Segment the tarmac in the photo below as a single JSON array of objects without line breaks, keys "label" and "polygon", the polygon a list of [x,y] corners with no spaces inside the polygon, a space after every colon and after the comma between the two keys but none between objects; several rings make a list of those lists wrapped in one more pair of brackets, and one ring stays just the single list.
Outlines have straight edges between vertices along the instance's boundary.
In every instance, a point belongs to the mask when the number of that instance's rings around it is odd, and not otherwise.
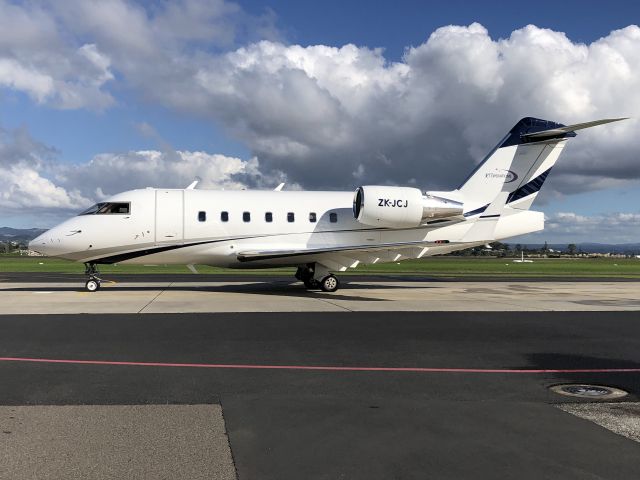
[{"label": "tarmac", "polygon": [[54,276],[39,278],[34,275],[1,279],[0,284],[0,313],[9,314],[153,313],[276,312],[320,312],[481,311],[617,311],[640,310],[640,282],[585,281],[578,283],[571,281],[532,281],[526,280],[498,281],[445,281],[415,277],[401,278],[341,276],[342,288],[336,292],[307,291],[302,284],[288,277],[265,277],[237,276],[232,278],[207,276],[197,282],[193,277],[181,277],[180,281],[170,280],[158,281],[158,277],[118,280],[106,278],[98,292],[85,292],[83,278],[62,281]]},{"label": "tarmac", "polygon": [[195,480],[232,480],[236,478],[220,405],[119,405],[99,406],[73,405],[57,406],[0,406],[0,420],[3,430],[1,445],[0,470],[3,478],[14,480],[52,478],[69,480],[99,478],[123,479],[128,478],[187,478]]},{"label": "tarmac", "polygon": [[[76,281],[8,278],[0,286],[0,478],[219,478],[260,479],[567,478],[640,478],[639,408],[640,360],[639,282],[457,282],[388,278],[349,278],[336,294],[308,293],[285,278],[272,280],[243,276],[233,280],[208,278],[204,285],[182,281],[120,281],[96,293],[82,293]],[[555,394],[548,387],[564,383],[605,385],[623,389],[629,394],[618,401],[584,400]]]}]

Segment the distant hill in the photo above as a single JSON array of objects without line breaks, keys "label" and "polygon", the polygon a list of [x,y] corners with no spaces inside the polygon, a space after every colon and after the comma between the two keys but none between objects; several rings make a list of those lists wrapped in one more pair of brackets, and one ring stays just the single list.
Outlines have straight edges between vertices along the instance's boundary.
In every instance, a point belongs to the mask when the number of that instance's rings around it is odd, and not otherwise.
[{"label": "distant hill", "polygon": [[611,245],[595,243],[580,243],[582,244],[577,244],[578,248],[583,250],[595,253],[604,253],[608,252],[613,253],[633,253],[640,254],[640,243],[617,244]]},{"label": "distant hill", "polygon": [[35,238],[42,233],[46,231],[46,229],[39,229],[35,228],[27,229],[19,229],[8,227],[0,227],[0,242],[10,242],[25,243]]}]

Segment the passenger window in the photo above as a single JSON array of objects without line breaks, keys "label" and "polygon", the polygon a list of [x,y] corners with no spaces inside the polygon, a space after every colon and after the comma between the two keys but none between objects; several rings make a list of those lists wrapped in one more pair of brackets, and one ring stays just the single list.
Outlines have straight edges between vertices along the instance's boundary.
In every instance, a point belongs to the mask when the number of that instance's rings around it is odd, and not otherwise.
[{"label": "passenger window", "polygon": [[316,221],[316,213],[314,212],[310,212],[309,215],[309,220],[311,223],[315,223]]},{"label": "passenger window", "polygon": [[329,218],[331,223],[337,223],[337,213],[330,213]]},{"label": "passenger window", "polygon": [[228,212],[224,211],[222,212],[220,217],[222,222],[228,222],[229,218],[229,216]]},{"label": "passenger window", "polygon": [[198,214],[198,221],[201,222],[205,222],[206,220],[206,212],[204,211],[199,211]]},{"label": "passenger window", "polygon": [[250,222],[250,212],[243,212],[243,221],[246,222]]},{"label": "passenger window", "polygon": [[266,212],[265,215],[265,221],[269,223],[271,223],[273,221],[273,217],[272,212]]},{"label": "passenger window", "polygon": [[295,221],[295,217],[293,212],[288,212],[287,215],[287,220],[290,224],[291,223]]}]

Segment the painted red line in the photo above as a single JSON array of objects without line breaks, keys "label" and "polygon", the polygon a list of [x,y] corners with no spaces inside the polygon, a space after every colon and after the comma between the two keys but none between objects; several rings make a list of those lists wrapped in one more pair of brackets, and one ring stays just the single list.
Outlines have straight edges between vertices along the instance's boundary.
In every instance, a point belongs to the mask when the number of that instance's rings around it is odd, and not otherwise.
[{"label": "painted red line", "polygon": [[62,359],[32,358],[16,357],[0,357],[0,361],[7,362],[21,362],[57,364],[92,365],[119,366],[170,367],[195,368],[227,369],[272,370],[332,371],[395,372],[436,373],[483,373],[516,374],[567,373],[640,373],[640,368],[612,368],[590,369],[491,369],[469,368],[433,368],[411,367],[369,367],[347,366],[316,366],[294,365],[263,365],[241,364],[214,364],[192,363],[144,362],[96,360]]}]

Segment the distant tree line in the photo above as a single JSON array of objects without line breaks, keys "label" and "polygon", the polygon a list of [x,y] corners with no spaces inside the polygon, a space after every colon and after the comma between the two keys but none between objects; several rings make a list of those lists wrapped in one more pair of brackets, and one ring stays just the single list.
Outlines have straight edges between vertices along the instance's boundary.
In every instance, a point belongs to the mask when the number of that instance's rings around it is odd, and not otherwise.
[{"label": "distant tree line", "polygon": [[21,250],[26,250],[28,247],[27,243],[20,242],[6,241],[2,241],[0,244],[0,253],[8,254],[20,251]]},{"label": "distant tree line", "polygon": [[512,246],[508,244],[496,241],[482,246],[474,247],[450,253],[453,256],[481,256],[504,257],[519,256],[523,253],[526,255],[545,255],[550,257],[559,256],[562,254],[575,255],[585,253],[580,250],[577,245],[572,243],[567,245],[566,250],[560,251],[550,249],[546,241],[542,247],[536,248],[525,246],[519,243]]}]

